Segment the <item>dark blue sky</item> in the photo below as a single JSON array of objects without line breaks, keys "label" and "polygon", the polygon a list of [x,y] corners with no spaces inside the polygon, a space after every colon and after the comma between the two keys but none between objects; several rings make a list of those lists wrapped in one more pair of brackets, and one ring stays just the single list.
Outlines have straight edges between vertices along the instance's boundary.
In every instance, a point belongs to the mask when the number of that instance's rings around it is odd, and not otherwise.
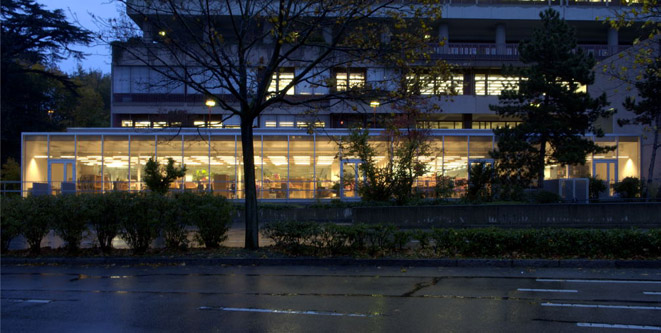
[{"label": "dark blue sky", "polygon": [[[105,18],[119,17],[119,5],[116,1],[104,0],[37,0],[37,2],[45,5],[47,9],[51,10],[58,9],[63,9],[69,21],[72,22],[77,19],[77,24],[85,28],[94,32],[99,30],[91,16],[90,13]],[[111,56],[109,46],[96,42],[88,47],[80,46],[74,47],[90,55],[80,63],[84,69],[97,69],[106,73],[110,73]],[[59,63],[60,69],[69,73],[76,70],[78,63],[75,59],[69,59]]]}]

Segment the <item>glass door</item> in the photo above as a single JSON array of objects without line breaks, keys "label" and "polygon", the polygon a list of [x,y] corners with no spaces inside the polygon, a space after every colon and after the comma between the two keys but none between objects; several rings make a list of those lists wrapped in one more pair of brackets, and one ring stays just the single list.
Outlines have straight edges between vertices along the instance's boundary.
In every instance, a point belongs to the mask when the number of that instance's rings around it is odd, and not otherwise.
[{"label": "glass door", "polygon": [[75,193],[75,160],[53,159],[49,161],[48,168],[48,182],[52,194],[67,193]]},{"label": "glass door", "polygon": [[341,164],[340,175],[340,197],[343,199],[360,199],[358,192],[359,181],[364,180],[364,177],[359,177],[360,173],[359,168],[361,161],[354,159],[347,160],[343,160]]},{"label": "glass door", "polygon": [[606,194],[611,197],[614,193],[613,186],[616,182],[618,178],[617,169],[617,160],[613,159],[605,159],[603,160],[594,160],[593,167],[593,175],[607,184],[608,189]]}]

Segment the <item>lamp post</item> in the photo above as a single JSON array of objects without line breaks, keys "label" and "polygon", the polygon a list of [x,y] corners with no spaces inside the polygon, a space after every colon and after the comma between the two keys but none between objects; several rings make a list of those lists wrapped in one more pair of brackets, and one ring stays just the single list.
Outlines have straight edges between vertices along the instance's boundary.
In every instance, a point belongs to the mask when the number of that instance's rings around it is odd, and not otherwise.
[{"label": "lamp post", "polygon": [[374,100],[370,102],[370,106],[373,108],[373,128],[376,128],[376,108],[380,106],[380,102],[378,100]]},{"label": "lamp post", "polygon": [[216,102],[212,99],[207,99],[205,103],[205,104],[208,108],[208,120],[207,127],[210,128],[211,126],[211,110],[216,104]]}]

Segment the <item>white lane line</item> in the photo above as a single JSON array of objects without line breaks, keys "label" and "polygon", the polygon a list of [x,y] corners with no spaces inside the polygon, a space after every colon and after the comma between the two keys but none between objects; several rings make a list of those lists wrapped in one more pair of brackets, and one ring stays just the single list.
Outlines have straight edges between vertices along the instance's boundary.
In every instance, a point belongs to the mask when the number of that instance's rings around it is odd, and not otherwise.
[{"label": "white lane line", "polygon": [[201,306],[198,310],[218,310],[222,311],[243,312],[273,313],[284,314],[296,314],[311,315],[334,316],[359,317],[373,317],[377,315],[375,314],[344,313],[333,312],[313,311],[280,310],[274,309],[247,308],[221,307],[213,307]]},{"label": "white lane line", "polygon": [[522,288],[518,288],[517,291],[524,292],[544,292],[563,293],[575,293],[579,292],[577,290],[561,289],[532,289]]},{"label": "white lane line", "polygon": [[614,324],[592,323],[579,323],[575,324],[579,327],[600,328],[609,328],[620,329],[643,330],[650,330],[661,331],[661,327],[657,326],[648,326],[634,325]]},{"label": "white lane line", "polygon": [[593,280],[571,279],[536,279],[537,282],[558,282],[581,283],[605,283],[628,284],[661,284],[661,281],[657,281],[635,280]]},{"label": "white lane line", "polygon": [[53,300],[49,300],[31,299],[13,299],[15,300],[10,300],[11,302],[22,303],[20,302],[31,303],[45,304],[53,302],[51,301]]},{"label": "white lane line", "polygon": [[541,306],[558,307],[564,307],[587,308],[592,308],[615,309],[619,309],[642,310],[661,310],[661,307],[655,306],[641,306],[619,305],[615,305],[593,304],[583,304],[561,303],[542,303]]},{"label": "white lane line", "polygon": [[661,292],[654,292],[648,291],[644,291],[643,294],[648,295],[661,295]]}]

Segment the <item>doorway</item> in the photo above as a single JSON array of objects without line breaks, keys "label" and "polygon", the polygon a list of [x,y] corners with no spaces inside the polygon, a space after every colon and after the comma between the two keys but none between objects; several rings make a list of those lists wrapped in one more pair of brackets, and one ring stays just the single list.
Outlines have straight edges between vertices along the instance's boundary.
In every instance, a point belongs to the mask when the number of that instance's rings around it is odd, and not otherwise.
[{"label": "doorway", "polygon": [[48,182],[51,194],[70,193],[75,193],[75,160],[53,159],[48,162]]},{"label": "doorway", "polygon": [[362,178],[360,175],[361,173],[359,167],[362,161],[357,159],[349,159],[345,160],[342,160],[340,171],[340,199],[359,199],[360,197],[358,191],[359,182],[364,181],[364,174]]},{"label": "doorway", "polygon": [[617,182],[618,176],[617,164],[617,160],[613,159],[602,159],[600,160],[594,160],[593,165],[593,176],[605,182],[607,186],[607,190],[604,194],[611,197],[614,193],[613,186]]}]

